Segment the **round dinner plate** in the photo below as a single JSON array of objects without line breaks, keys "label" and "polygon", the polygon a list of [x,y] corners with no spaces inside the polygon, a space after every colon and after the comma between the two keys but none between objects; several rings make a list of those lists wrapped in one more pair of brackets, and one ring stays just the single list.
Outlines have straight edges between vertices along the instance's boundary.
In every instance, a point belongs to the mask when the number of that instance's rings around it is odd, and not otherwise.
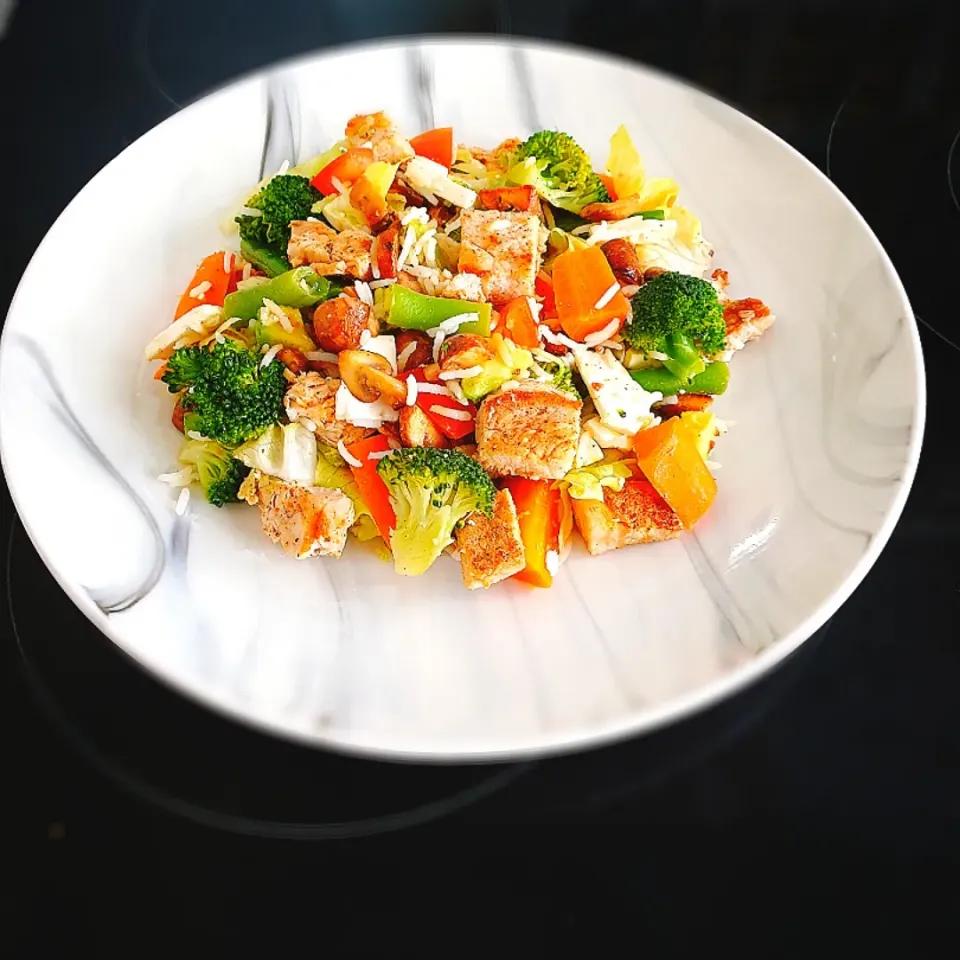
[{"label": "round dinner plate", "polygon": [[[389,758],[448,760],[501,759],[572,749],[654,729],[727,696],[776,666],[827,620],[864,577],[892,532],[915,472],[923,430],[925,386],[917,327],[901,283],[873,233],[845,198],[804,158],[753,120],[702,92],[633,64],[581,50],[537,43],[457,39],[377,43],[298,60],[222,88],[161,123],[108,164],[74,199],[39,246],[10,307],[0,348],[0,452],[13,499],[36,548],[71,599],[124,652],[172,687],[234,718],[298,741]],[[288,558],[259,532],[257,511],[241,505],[217,510],[195,495],[183,517],[174,512],[176,493],[156,479],[175,465],[180,435],[170,426],[171,399],[142,358],[144,345],[165,324],[196,263],[212,250],[235,244],[219,225],[261,175],[327,149],[353,113],[386,110],[407,134],[452,124],[458,141],[487,146],[546,127],[567,130],[602,164],[611,132],[626,123],[651,175],[673,177],[681,187],[680,202],[698,215],[737,296],[758,296],[778,315],[773,329],[734,358],[730,388],[713,409],[733,426],[717,445],[719,496],[696,530],[673,541],[589,556],[579,542],[549,591],[506,582],[486,591],[465,591],[456,561],[445,556],[422,578],[407,579],[354,542],[340,560]]]}]

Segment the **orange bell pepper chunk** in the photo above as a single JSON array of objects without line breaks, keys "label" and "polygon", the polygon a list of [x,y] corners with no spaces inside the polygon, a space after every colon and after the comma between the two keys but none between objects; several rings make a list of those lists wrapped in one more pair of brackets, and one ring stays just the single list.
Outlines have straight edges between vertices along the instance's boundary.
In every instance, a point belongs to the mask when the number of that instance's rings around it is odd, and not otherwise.
[{"label": "orange bell pepper chunk", "polygon": [[500,326],[504,334],[520,347],[531,349],[539,347],[540,343],[538,328],[527,298],[521,296],[509,301],[500,311]]},{"label": "orange bell pepper chunk", "polygon": [[[206,257],[199,266],[179,302],[175,314],[175,320],[202,304],[222,306],[229,287],[234,270],[235,258],[233,254],[220,251]],[[225,270],[225,260],[229,265],[229,270]]]},{"label": "orange bell pepper chunk", "polygon": [[362,463],[360,467],[350,467],[351,471],[364,503],[372,516],[380,534],[386,544],[390,546],[390,532],[396,527],[396,516],[390,500],[388,488],[377,472],[378,458],[369,459],[369,454],[391,449],[386,437],[381,434],[376,434],[347,446],[348,453]]},{"label": "orange bell pepper chunk", "polygon": [[693,433],[677,418],[671,418],[655,427],[639,431],[633,441],[638,467],[679,518],[684,528],[689,529],[706,513],[716,497],[717,485],[697,448]]},{"label": "orange bell pepper chunk", "polygon": [[561,491],[555,487],[553,481],[510,477],[501,482],[501,487],[510,491],[515,504],[525,555],[525,569],[514,575],[514,578],[538,587],[551,587],[553,578],[547,566],[547,554],[551,551],[558,551],[563,508]]},{"label": "orange bell pepper chunk", "polygon": [[453,163],[455,148],[452,127],[442,127],[421,133],[410,140],[411,145],[417,155],[433,161],[449,169]]},{"label": "orange bell pepper chunk", "polygon": [[[630,308],[628,302],[621,292],[611,267],[601,249],[597,246],[569,250],[559,256],[553,265],[552,280],[557,313],[564,331],[573,339],[582,342],[584,338],[603,329],[614,319],[626,319]],[[615,286],[617,291],[611,296],[609,292]]]},{"label": "orange bell pepper chunk", "polygon": [[335,158],[318,172],[310,183],[325,196],[336,194],[338,191],[333,182],[334,178],[345,186],[351,184],[357,180],[374,160],[373,150],[369,148],[350,148],[344,153]]}]

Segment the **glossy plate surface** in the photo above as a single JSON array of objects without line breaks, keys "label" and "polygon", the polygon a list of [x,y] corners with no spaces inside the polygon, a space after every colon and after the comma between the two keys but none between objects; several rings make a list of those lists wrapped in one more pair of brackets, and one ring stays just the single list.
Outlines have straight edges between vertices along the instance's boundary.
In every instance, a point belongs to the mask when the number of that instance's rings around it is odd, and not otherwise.
[{"label": "glossy plate surface", "polygon": [[[790,147],[741,113],[688,86],[624,62],[563,47],[478,41],[401,42],[349,49],[289,64],[222,89],[172,117],[126,149],[85,187],[52,228],[28,268],[9,312],[0,351],[0,451],[13,498],[35,545],[75,604],[128,655],[183,693],[245,722],[300,741],[382,756],[441,759],[501,758],[570,749],[651,729],[728,695],[775,666],[821,625],[860,582],[884,545],[901,510],[918,460],[924,413],[923,368],[915,322],[899,279],[868,226],[830,182]],[[338,138],[350,114],[385,109],[406,132],[453,124],[459,141],[486,146],[548,126],[569,130],[602,164],[612,130],[626,122],[651,174],[677,179],[683,204],[697,213],[737,296],[759,296],[778,314],[774,329],[734,359],[731,388],[714,410],[735,425],[718,447],[720,495],[693,536],[590,558],[579,544],[549,592],[509,584],[467,593],[455,562],[445,557],[424,577],[410,581],[356,546],[340,562],[287,560],[259,531],[256,510],[237,507],[218,511],[194,497],[184,518],[173,514],[175,493],[155,479],[174,465],[179,436],[169,424],[171,402],[142,359],[143,346],[166,322],[197,261],[225,243],[218,224],[262,173],[320,152]]]}]

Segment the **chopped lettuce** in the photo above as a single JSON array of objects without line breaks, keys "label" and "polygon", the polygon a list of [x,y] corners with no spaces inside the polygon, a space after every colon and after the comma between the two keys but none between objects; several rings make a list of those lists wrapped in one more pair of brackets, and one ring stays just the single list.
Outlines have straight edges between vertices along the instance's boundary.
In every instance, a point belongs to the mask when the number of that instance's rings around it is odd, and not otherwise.
[{"label": "chopped lettuce", "polygon": [[571,470],[557,483],[566,487],[571,497],[575,499],[590,499],[603,500],[603,488],[609,488],[618,493],[633,473],[630,460],[605,460],[603,461]]},{"label": "chopped lettuce", "polygon": [[317,444],[314,434],[300,423],[290,423],[282,426],[274,424],[258,437],[238,447],[234,452],[234,456],[246,465],[263,473],[289,482],[313,484],[317,466]]}]

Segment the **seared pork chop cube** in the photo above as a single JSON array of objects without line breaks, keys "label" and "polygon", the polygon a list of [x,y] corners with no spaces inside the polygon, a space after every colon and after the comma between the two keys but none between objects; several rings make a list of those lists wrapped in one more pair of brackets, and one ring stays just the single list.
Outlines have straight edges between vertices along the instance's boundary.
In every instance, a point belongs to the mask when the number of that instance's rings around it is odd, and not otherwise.
[{"label": "seared pork chop cube", "polygon": [[575,522],[590,554],[596,555],[629,545],[667,540],[677,537],[682,531],[681,521],[647,480],[628,480],[620,492],[605,488],[603,502],[593,499],[571,499]]},{"label": "seared pork chop cube", "polygon": [[349,228],[339,233],[320,221],[291,221],[291,234],[287,249],[287,256],[292,266],[308,265],[320,276],[344,276],[367,281],[372,278],[371,254],[373,242],[373,235]]},{"label": "seared pork chop cube", "polygon": [[459,553],[463,580],[468,589],[486,588],[523,570],[525,565],[525,558],[516,509],[509,490],[499,490],[494,501],[493,514],[489,518],[480,513],[469,514],[455,534],[456,543]]},{"label": "seared pork chop cube", "polygon": [[519,296],[533,296],[535,279],[541,263],[540,240],[541,223],[535,213],[477,210],[464,210],[461,215],[461,243],[458,266],[460,271],[479,275],[485,297],[495,304],[501,304]]}]

